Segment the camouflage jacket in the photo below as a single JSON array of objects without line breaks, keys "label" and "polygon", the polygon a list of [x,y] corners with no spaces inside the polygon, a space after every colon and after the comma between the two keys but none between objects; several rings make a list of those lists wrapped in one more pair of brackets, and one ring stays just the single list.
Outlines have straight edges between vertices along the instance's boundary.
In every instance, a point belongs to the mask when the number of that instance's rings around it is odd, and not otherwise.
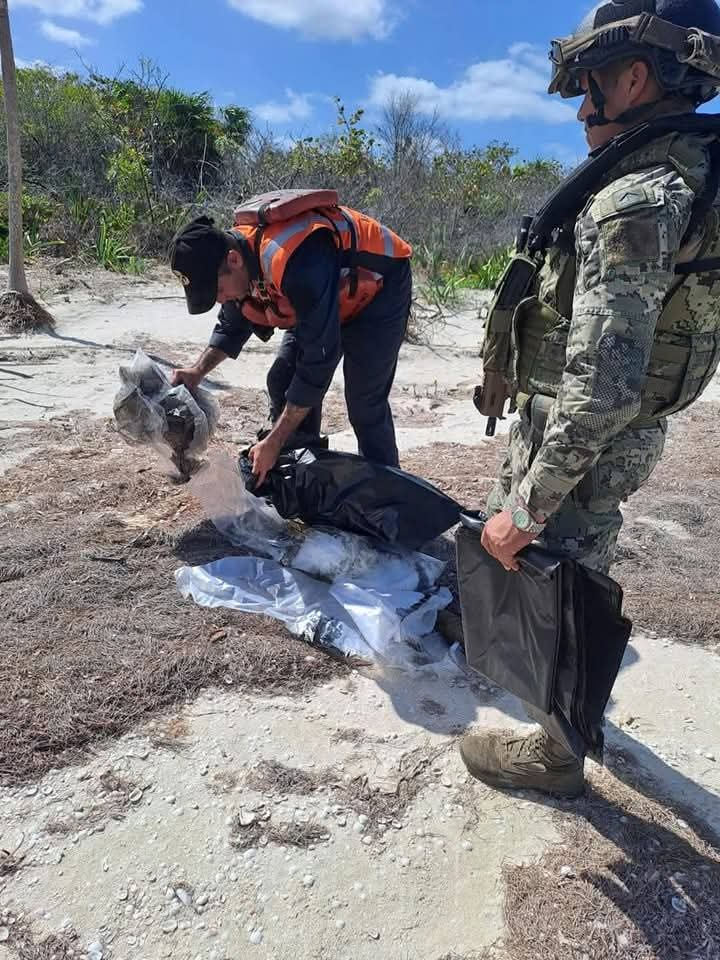
[{"label": "camouflage jacket", "polygon": [[718,254],[720,219],[714,208],[687,238],[696,196],[704,190],[710,171],[709,145],[713,137],[695,134],[663,138],[621,162],[589,201],[574,225],[575,249],[550,248],[534,296],[517,308],[518,380],[521,392],[554,397],[541,445],[518,491],[533,513],[549,516],[555,511],[621,431],[629,426],[657,425],[661,417],[692,402],[710,381],[720,359],[720,273],[677,277],[676,264]]}]

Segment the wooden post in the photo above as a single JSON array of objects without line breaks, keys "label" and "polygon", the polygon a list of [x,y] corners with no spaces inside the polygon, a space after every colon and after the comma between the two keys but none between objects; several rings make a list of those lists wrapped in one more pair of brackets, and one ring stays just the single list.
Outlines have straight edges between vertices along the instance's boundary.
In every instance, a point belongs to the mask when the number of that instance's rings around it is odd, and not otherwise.
[{"label": "wooden post", "polygon": [[9,250],[9,289],[25,295],[29,293],[24,266],[24,246],[22,212],[22,162],[15,65],[8,9],[8,0],[0,0],[0,50],[7,133]]}]

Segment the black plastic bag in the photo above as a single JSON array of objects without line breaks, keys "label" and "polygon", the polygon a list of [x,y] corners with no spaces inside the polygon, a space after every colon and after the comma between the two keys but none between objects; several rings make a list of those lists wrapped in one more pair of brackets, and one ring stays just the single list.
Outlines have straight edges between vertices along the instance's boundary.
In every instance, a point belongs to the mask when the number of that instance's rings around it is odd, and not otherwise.
[{"label": "black plastic bag", "polygon": [[482,520],[464,515],[456,537],[458,576],[467,661],[473,668],[548,717],[542,720],[548,731],[580,758],[586,753],[601,762],[604,742],[602,727],[603,716],[629,640],[632,623],[622,615],[622,590],[616,582],[569,559],[558,557],[534,544],[519,554],[520,572],[507,572],[481,545]]},{"label": "black plastic bag", "polygon": [[426,481],[397,469],[372,463],[357,455],[313,448],[283,452],[261,487],[256,487],[250,464],[246,457],[241,457],[240,466],[248,489],[257,496],[268,499],[284,519],[300,519],[310,525],[325,525],[375,538],[385,543],[416,550],[459,522],[460,505]]}]

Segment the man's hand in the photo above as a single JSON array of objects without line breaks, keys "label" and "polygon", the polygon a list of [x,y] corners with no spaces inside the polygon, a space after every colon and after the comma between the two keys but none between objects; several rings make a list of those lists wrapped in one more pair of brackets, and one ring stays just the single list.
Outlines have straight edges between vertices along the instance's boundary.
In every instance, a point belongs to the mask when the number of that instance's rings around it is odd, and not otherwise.
[{"label": "man's hand", "polygon": [[268,473],[275,464],[285,444],[308,414],[310,408],[301,408],[288,403],[274,426],[271,433],[250,450],[249,456],[253,466],[253,473],[257,479],[257,486],[261,486],[264,482]]},{"label": "man's hand", "polygon": [[482,545],[487,552],[502,564],[507,571],[516,571],[520,570],[516,555],[536,538],[535,534],[523,532],[514,526],[510,511],[504,510],[491,518],[485,525],[482,536]]},{"label": "man's hand", "polygon": [[277,438],[270,434],[268,437],[261,441],[251,448],[249,455],[253,468],[253,473],[256,479],[259,488],[265,481],[267,474],[274,466],[279,456],[282,449],[282,444],[278,442]]},{"label": "man's hand", "polygon": [[204,376],[203,372],[196,367],[182,368],[173,370],[171,376],[171,385],[176,386],[183,384],[192,392],[195,392]]},{"label": "man's hand", "polygon": [[203,352],[195,364],[190,367],[176,369],[172,372],[171,381],[173,387],[183,383],[192,393],[196,390],[203,379],[229,356],[225,352],[216,347],[208,346]]}]

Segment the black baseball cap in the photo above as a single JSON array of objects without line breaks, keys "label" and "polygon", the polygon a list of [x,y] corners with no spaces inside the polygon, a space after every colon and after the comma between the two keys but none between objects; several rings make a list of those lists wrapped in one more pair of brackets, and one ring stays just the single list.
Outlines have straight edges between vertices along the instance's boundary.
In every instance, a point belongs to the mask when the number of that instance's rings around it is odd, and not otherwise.
[{"label": "black baseball cap", "polygon": [[206,216],[202,216],[195,219],[178,231],[171,244],[169,252],[170,266],[184,287],[188,310],[191,315],[206,313],[216,304],[218,288],[218,271],[230,247],[228,236],[214,225],[214,221]]}]

